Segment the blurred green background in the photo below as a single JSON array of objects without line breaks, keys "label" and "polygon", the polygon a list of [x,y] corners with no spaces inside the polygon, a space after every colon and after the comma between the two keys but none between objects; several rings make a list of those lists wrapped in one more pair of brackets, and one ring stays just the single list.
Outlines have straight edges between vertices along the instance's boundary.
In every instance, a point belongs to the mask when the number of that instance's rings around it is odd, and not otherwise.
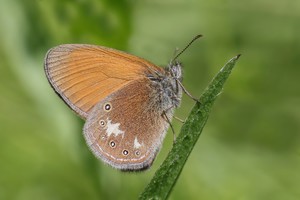
[{"label": "blurred green background", "polygon": [[[224,90],[214,106],[210,118],[169,199],[231,199],[248,200],[253,199],[292,200],[300,199],[300,80],[300,0],[254,0],[250,1],[230,0],[217,1],[193,0],[150,0],[140,1],[94,0],[86,1],[50,0],[0,0],[0,92],[0,199],[14,199],[23,200],[44,199],[48,200],[73,199],[136,199],[150,180],[172,146],[172,134],[168,134],[161,152],[150,170],[142,173],[122,173],[107,166],[96,159],[88,149],[81,134],[83,123],[55,94],[48,83],[43,70],[43,60],[48,48],[65,43],[88,43],[106,46],[126,51],[152,61],[159,65],[166,65],[171,58],[176,47],[182,48],[197,34],[204,34],[203,38],[193,44],[180,58],[184,65],[184,85],[195,96],[199,96],[212,78],[226,61],[239,53],[243,53]],[[194,102],[185,96],[181,108],[176,112],[177,117],[186,118]],[[181,124],[174,121],[175,129],[179,132]]]}]

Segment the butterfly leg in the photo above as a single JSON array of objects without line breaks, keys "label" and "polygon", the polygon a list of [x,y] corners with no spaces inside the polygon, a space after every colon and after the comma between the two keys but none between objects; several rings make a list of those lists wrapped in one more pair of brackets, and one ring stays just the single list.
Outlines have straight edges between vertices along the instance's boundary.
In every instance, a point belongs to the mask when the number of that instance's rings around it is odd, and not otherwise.
[{"label": "butterfly leg", "polygon": [[176,140],[176,136],[175,131],[172,125],[170,120],[166,114],[166,113],[164,110],[162,115],[169,124],[171,128],[173,135],[173,144],[174,144]]},{"label": "butterfly leg", "polygon": [[174,115],[174,119],[175,119],[184,124],[186,120],[182,120],[182,119],[175,116]]},{"label": "butterfly leg", "polygon": [[[181,118],[174,116],[173,115],[174,119],[175,119],[182,123],[185,123],[185,120],[182,120]],[[174,105],[171,106],[164,111],[165,112],[166,112],[171,109],[174,108]]]},{"label": "butterfly leg", "polygon": [[177,81],[177,82],[183,90],[184,92],[185,93],[192,99],[198,103],[202,104],[201,103],[200,100],[192,96],[185,88],[182,83],[178,80]]}]

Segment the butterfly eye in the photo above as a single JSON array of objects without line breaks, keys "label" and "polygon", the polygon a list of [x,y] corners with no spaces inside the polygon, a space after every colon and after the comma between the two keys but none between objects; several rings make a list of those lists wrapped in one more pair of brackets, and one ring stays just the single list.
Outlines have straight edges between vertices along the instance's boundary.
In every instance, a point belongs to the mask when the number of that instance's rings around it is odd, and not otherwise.
[{"label": "butterfly eye", "polygon": [[100,120],[99,123],[101,127],[104,127],[106,124],[107,123],[103,120]]},{"label": "butterfly eye", "polygon": [[123,155],[127,156],[129,152],[127,150],[123,150],[123,153],[122,151]]},{"label": "butterfly eye", "polygon": [[111,140],[110,145],[113,149],[116,145],[117,144],[113,141],[112,142]]}]

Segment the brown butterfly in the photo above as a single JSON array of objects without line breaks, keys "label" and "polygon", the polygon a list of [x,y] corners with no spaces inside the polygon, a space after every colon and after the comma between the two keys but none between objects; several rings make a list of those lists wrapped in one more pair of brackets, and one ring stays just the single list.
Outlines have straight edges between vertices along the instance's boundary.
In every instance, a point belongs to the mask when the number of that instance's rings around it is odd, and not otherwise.
[{"label": "brown butterfly", "polygon": [[87,144],[95,156],[115,168],[126,171],[139,171],[150,167],[159,151],[173,115],[174,111],[180,104],[183,91],[187,93],[182,84],[182,68],[180,63],[175,59],[194,41],[202,35],[198,35],[174,58],[166,68],[161,68],[141,58],[110,48],[99,46],[83,44],[66,44],[55,47],[49,50],[45,58],[45,72],[49,82],[57,94],[64,100],[66,104],[82,118],[86,120],[83,130],[84,136]]}]

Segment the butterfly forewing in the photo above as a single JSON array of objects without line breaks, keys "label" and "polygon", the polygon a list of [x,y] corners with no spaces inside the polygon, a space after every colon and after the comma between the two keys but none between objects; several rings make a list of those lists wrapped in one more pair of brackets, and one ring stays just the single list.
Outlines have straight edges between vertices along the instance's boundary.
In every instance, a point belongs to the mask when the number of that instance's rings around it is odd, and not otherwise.
[{"label": "butterfly forewing", "polygon": [[155,92],[150,86],[150,79],[143,78],[129,83],[129,84],[113,93],[99,102],[92,110],[87,119],[84,128],[84,132],[85,138],[90,148],[94,154],[108,164],[118,169],[125,170],[141,170],[149,167],[152,163],[160,147],[168,126],[167,121],[155,110],[154,101]]},{"label": "butterfly forewing", "polygon": [[55,47],[49,50],[45,59],[45,71],[48,79],[54,89],[71,108],[79,115],[85,119],[93,107],[100,101],[110,94],[122,88],[133,80],[139,79],[145,77],[147,74],[162,70],[151,63],[145,60],[123,52],[108,48],[92,45],[67,44]]}]

